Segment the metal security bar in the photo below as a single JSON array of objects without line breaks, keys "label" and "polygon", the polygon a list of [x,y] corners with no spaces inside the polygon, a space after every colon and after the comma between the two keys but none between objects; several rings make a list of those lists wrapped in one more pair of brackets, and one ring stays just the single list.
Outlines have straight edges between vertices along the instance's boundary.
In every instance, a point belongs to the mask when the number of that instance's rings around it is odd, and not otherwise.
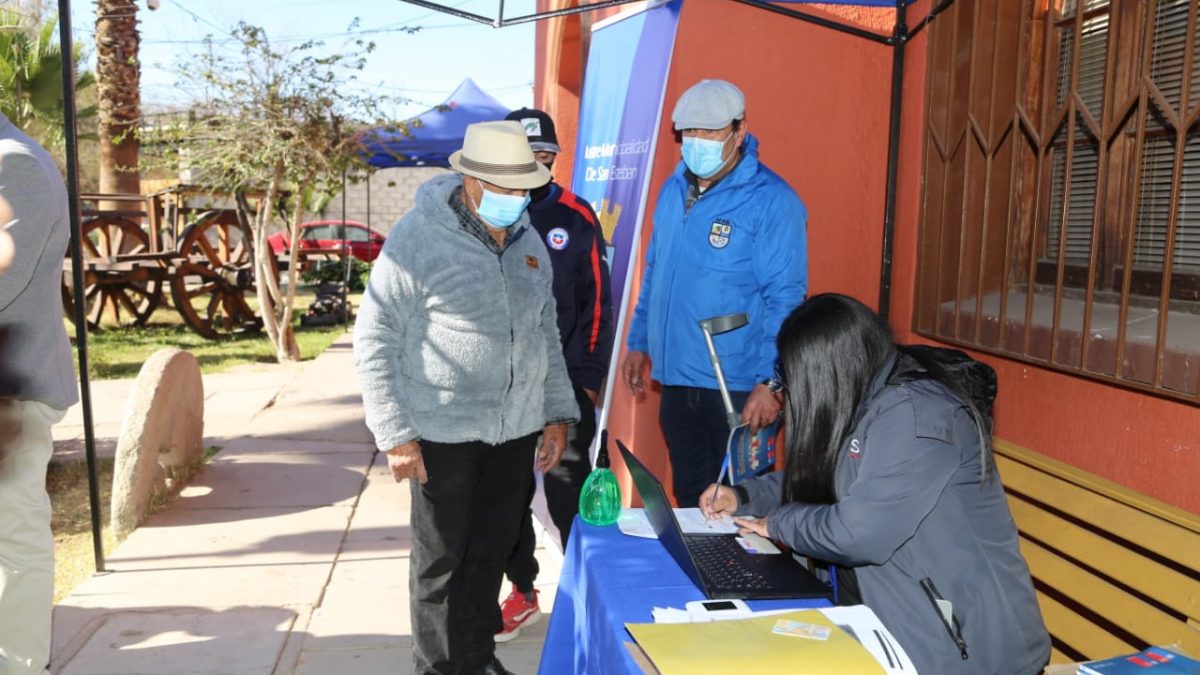
[{"label": "metal security bar", "polygon": [[1200,82],[1198,4],[1192,0],[1113,1],[1109,0],[980,0],[952,5],[930,29],[924,196],[914,328],[921,335],[1194,403],[1200,402]]}]

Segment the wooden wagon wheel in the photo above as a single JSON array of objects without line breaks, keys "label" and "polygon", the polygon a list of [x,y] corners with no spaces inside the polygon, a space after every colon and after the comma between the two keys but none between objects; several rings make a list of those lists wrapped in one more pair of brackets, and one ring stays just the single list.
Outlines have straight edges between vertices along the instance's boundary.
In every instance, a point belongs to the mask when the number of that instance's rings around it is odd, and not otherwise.
[{"label": "wooden wagon wheel", "polygon": [[179,259],[171,279],[172,297],[177,310],[185,322],[200,335],[209,339],[224,339],[235,335],[260,330],[262,323],[246,300],[246,293],[254,293],[253,252],[253,239],[248,229],[223,212],[208,212],[184,230],[179,245]]},{"label": "wooden wagon wheel", "polygon": [[[151,267],[133,265],[116,269],[104,269],[119,262],[122,256],[140,255],[149,252],[149,237],[139,224],[129,219],[115,216],[97,216],[86,220],[81,224],[84,270],[85,317],[89,329],[98,330],[105,316],[117,325],[144,325],[158,306],[162,297],[162,284]],[[69,271],[63,271],[62,296],[64,312],[69,320],[75,321],[73,277]]]}]

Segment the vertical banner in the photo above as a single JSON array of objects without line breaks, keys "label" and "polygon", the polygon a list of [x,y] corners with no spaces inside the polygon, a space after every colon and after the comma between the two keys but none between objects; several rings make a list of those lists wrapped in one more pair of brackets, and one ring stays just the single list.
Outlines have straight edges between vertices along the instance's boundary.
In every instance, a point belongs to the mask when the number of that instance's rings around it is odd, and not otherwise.
[{"label": "vertical banner", "polygon": [[[629,282],[644,219],[653,157],[663,110],[663,100],[675,38],[681,0],[674,0],[638,12],[619,16],[593,27],[583,88],[572,190],[592,205],[600,220],[608,246],[613,298],[620,298],[613,350],[599,427],[605,429],[614,383],[618,378],[618,360],[628,314],[631,291]],[[600,436],[598,432],[592,453],[594,459]]]},{"label": "vertical banner", "polygon": [[627,270],[649,191],[650,167],[661,116],[665,88],[680,6],[677,1],[627,16],[619,16],[611,23],[602,23],[593,29],[582,96],[572,191],[592,204],[600,219],[609,248],[613,298],[623,298]]}]

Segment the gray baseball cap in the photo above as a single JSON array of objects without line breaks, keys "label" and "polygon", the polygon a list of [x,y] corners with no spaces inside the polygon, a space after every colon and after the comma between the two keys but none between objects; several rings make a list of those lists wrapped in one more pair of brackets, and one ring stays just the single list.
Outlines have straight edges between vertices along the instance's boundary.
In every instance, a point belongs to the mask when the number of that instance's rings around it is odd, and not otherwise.
[{"label": "gray baseball cap", "polygon": [[672,117],[675,130],[694,129],[720,129],[726,127],[734,120],[744,119],[745,109],[745,98],[741,90],[731,83],[723,80],[705,79],[695,84],[682,94],[675,105]]}]

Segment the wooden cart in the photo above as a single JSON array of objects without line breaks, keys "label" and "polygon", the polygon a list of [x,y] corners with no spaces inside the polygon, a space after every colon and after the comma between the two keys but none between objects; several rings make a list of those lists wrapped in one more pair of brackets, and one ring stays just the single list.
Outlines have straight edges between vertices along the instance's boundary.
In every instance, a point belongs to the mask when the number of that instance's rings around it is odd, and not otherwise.
[{"label": "wooden cart", "polygon": [[[163,300],[164,289],[169,287],[172,303],[185,324],[207,339],[220,339],[261,329],[261,323],[247,299],[254,294],[253,236],[232,208],[207,208],[200,192],[178,188],[152,195],[81,195],[85,316],[90,328],[98,330],[105,321],[121,325],[144,325]],[[62,294],[67,317],[74,321],[72,262],[68,253],[64,266]]]}]

